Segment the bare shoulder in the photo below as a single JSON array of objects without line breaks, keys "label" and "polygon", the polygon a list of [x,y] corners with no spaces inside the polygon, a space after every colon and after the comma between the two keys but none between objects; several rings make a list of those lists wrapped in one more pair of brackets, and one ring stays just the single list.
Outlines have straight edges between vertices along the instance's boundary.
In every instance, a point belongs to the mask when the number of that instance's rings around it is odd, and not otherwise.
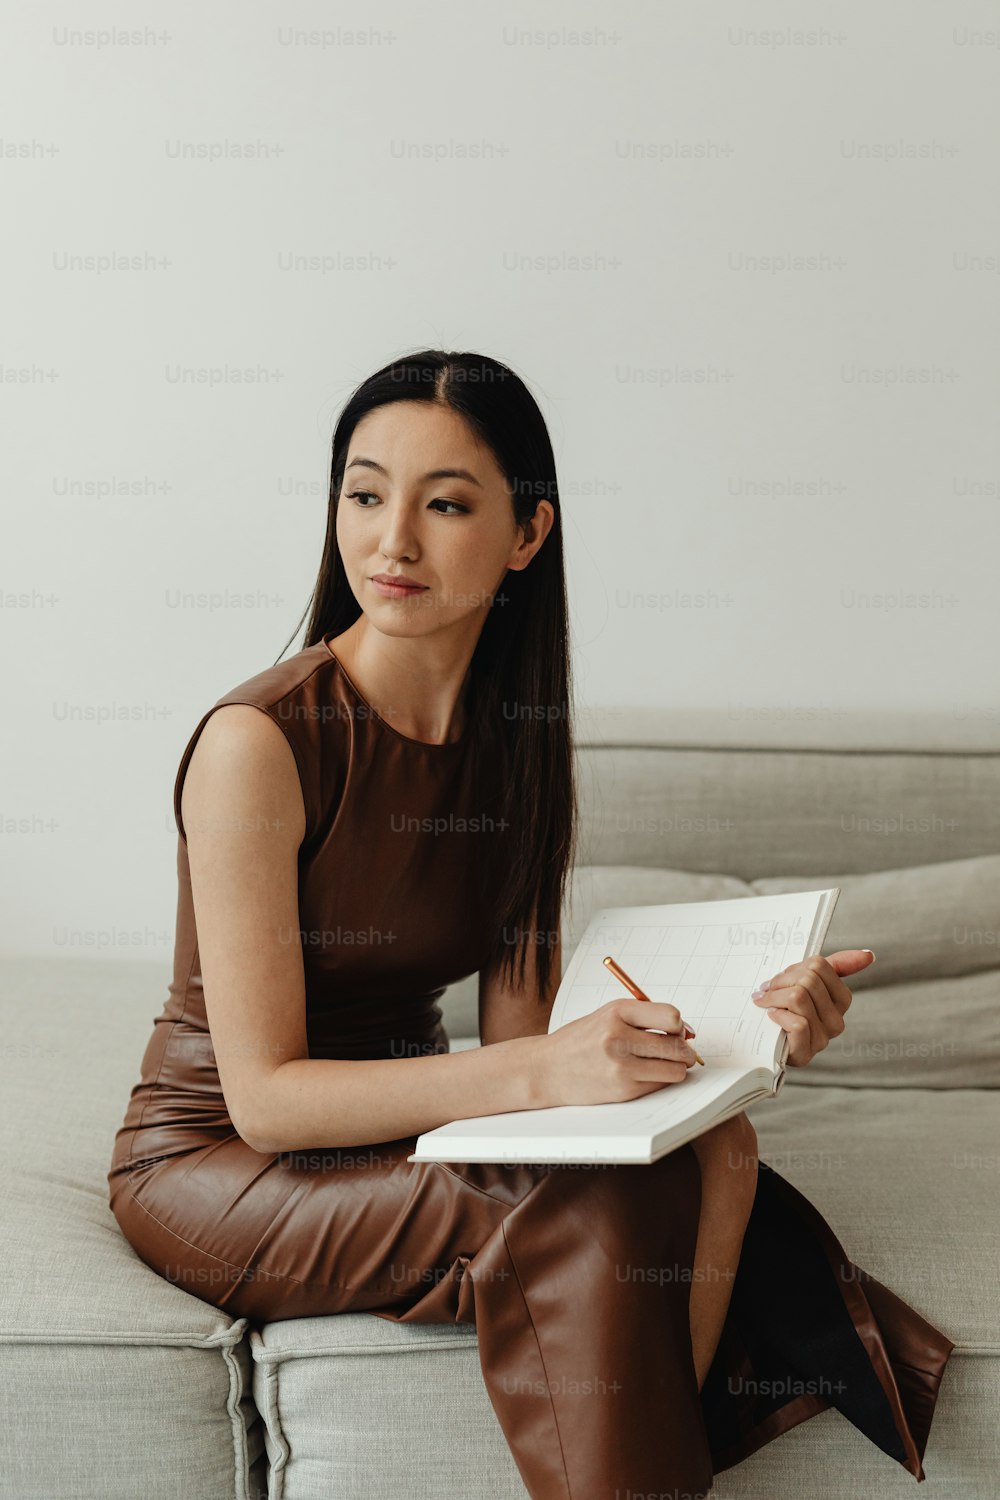
[{"label": "bare shoulder", "polygon": [[252,704],[235,703],[218,706],[208,718],[193,750],[182,787],[181,802],[183,825],[189,839],[199,832],[230,832],[277,834],[299,846],[305,834],[305,812],[301,785],[293,751],[282,729],[266,711]]}]

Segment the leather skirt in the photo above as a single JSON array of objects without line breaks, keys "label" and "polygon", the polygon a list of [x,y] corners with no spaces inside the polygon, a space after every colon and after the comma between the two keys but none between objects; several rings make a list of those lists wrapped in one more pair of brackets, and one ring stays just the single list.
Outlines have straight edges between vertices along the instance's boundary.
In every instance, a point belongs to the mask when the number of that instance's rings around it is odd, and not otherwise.
[{"label": "leather skirt", "polygon": [[683,1146],[649,1166],[408,1163],[415,1137],[360,1147],[263,1154],[251,1149],[227,1122],[203,1122],[181,1144],[176,1131],[164,1132],[161,1155],[135,1155],[155,1142],[157,1131],[119,1131],[108,1179],[111,1209],[138,1256],[162,1277],[231,1315],[253,1322],[362,1311],[396,1322],[474,1323],[484,1384],[532,1500],[603,1500],[619,1491],[708,1496],[714,1475],[830,1405],[918,1480],[939,1385],[954,1344],[902,1300],[851,1262],[821,1213],[782,1176],[762,1162],[721,1340],[701,1391],[693,1362],[688,1310],[701,1201],[700,1167],[692,1146]]}]

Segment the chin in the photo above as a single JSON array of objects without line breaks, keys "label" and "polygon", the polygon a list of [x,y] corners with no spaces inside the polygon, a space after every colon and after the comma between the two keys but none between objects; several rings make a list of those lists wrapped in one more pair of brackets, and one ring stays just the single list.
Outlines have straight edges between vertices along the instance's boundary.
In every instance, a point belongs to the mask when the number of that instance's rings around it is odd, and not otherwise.
[{"label": "chin", "polygon": [[384,636],[392,638],[416,638],[437,629],[440,623],[435,617],[435,612],[430,610],[421,611],[422,618],[406,619],[399,618],[399,612],[394,612],[393,601],[382,601],[389,607],[385,609],[362,610],[370,627]]}]

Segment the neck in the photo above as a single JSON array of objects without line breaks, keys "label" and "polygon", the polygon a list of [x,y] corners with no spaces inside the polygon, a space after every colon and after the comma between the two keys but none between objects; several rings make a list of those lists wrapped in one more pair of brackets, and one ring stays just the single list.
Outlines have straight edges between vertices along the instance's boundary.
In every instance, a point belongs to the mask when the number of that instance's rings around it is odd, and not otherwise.
[{"label": "neck", "polygon": [[372,628],[363,614],[343,634],[331,639],[329,644],[360,692],[378,713],[402,735],[433,743],[452,743],[461,737],[467,725],[467,690],[471,675],[471,659],[475,643],[450,641],[437,637],[390,637]]}]

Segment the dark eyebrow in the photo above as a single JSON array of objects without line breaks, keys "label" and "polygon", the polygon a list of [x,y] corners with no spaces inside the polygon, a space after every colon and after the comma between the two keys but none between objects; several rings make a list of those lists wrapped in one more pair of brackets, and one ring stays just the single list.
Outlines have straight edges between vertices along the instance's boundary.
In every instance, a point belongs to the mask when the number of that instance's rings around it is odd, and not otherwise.
[{"label": "dark eyebrow", "polygon": [[[462,468],[442,468],[427,472],[422,477],[421,482],[438,479],[450,478],[463,479],[481,488],[482,484],[471,472]],[[364,457],[357,457],[347,465],[348,469],[357,466],[362,466],[370,468],[388,477],[388,471],[381,465],[375,461]]]}]

